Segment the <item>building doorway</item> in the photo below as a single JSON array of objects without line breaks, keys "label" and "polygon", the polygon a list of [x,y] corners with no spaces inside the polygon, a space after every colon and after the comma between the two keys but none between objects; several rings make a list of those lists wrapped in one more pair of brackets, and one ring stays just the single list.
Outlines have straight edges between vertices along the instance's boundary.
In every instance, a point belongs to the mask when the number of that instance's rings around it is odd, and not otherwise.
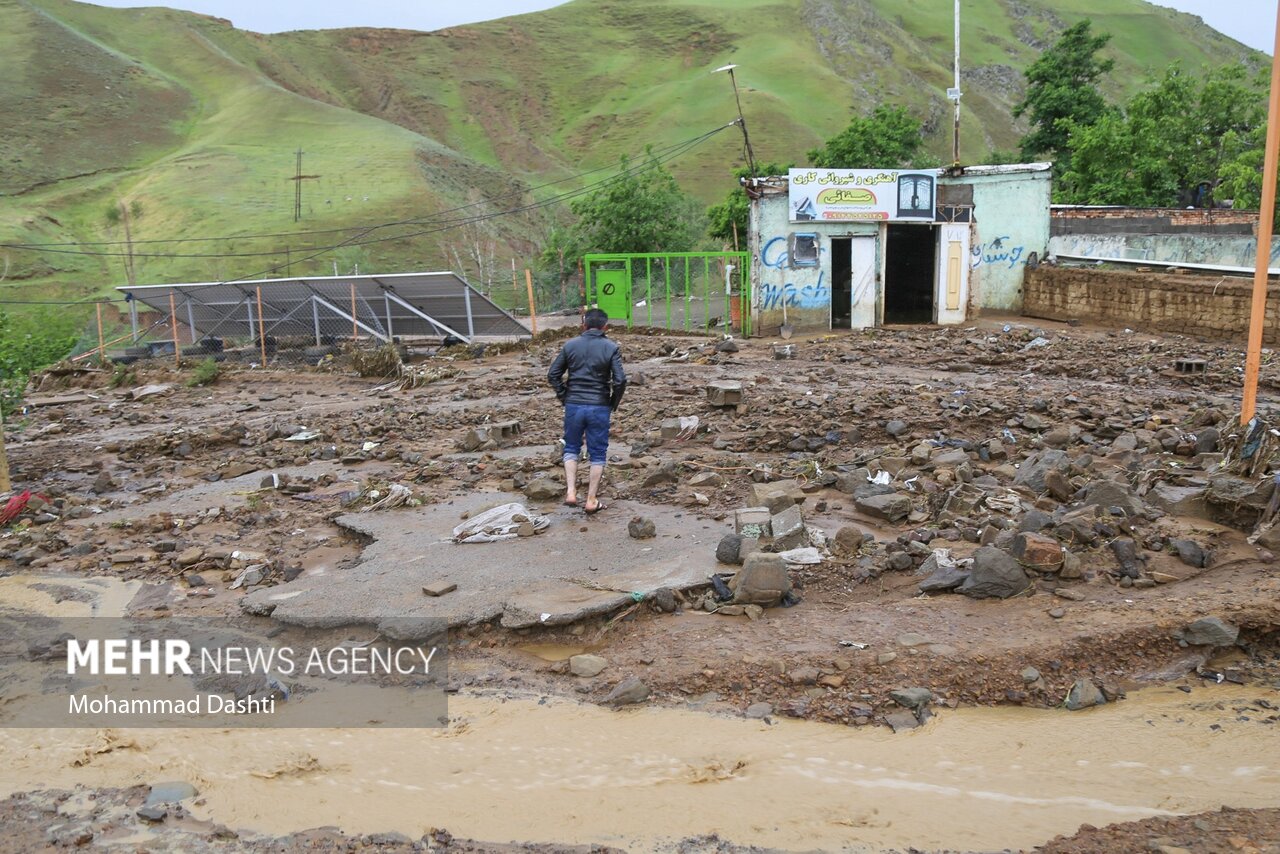
[{"label": "building doorway", "polygon": [[852,238],[832,238],[831,243],[831,288],[832,292],[831,309],[831,329],[851,329],[852,313]]},{"label": "building doorway", "polygon": [[884,296],[884,324],[908,324],[931,323],[934,319],[934,291],[936,263],[937,230],[933,225],[891,224],[887,226]]}]

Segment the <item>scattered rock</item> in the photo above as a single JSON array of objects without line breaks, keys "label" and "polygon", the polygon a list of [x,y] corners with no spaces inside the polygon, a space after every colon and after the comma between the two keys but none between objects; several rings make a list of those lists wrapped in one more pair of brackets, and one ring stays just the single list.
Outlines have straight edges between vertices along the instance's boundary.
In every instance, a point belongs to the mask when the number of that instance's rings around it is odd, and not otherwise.
[{"label": "scattered rock", "polygon": [[791,591],[791,582],[788,574],[786,562],[777,554],[757,552],[747,556],[740,571],[735,576],[730,585],[734,593],[733,604],[755,604],[767,607],[779,604],[782,598]]},{"label": "scattered rock", "polygon": [[955,590],[960,593],[975,599],[994,598],[1004,599],[1027,590],[1030,586],[1030,580],[1014,558],[1008,554],[993,547],[985,546],[978,549],[974,554],[974,562],[968,578]]},{"label": "scattered rock", "polygon": [[899,493],[873,495],[855,499],[855,505],[860,512],[870,516],[892,522],[898,522],[907,517],[911,511],[912,505],[909,497]]},{"label": "scattered rock", "polygon": [[603,671],[607,665],[607,660],[599,656],[588,654],[579,654],[570,657],[569,662],[570,673],[575,676],[586,678],[594,677]]},{"label": "scattered rock", "polygon": [[750,705],[745,711],[745,717],[749,719],[755,719],[762,720],[768,718],[773,712],[773,707],[770,703],[764,702],[758,702]]},{"label": "scattered rock", "polygon": [[1071,711],[1079,710],[1105,704],[1106,700],[1102,693],[1092,680],[1082,678],[1077,680],[1069,691],[1066,701],[1066,708]]},{"label": "scattered rock", "polygon": [[618,706],[642,703],[650,697],[650,690],[638,677],[628,677],[616,685],[605,698],[604,702],[609,705]]},{"label": "scattered rock", "polygon": [[425,595],[433,597],[437,597],[442,596],[457,590],[457,584],[444,580],[439,580],[428,583],[422,586],[422,590]]},{"label": "scattered rock", "polygon": [[910,687],[912,688],[898,689],[890,692],[890,698],[899,705],[912,710],[917,711],[927,706],[933,700],[933,694],[929,689],[921,687]]},{"label": "scattered rock", "polygon": [[628,533],[631,538],[639,540],[654,538],[656,535],[656,527],[654,522],[650,519],[640,516],[636,516],[631,519],[628,524]]},{"label": "scattered rock", "polygon": [[1178,637],[1188,645],[1195,646],[1230,647],[1236,644],[1239,634],[1239,628],[1216,617],[1205,617],[1192,622],[1179,633]]}]

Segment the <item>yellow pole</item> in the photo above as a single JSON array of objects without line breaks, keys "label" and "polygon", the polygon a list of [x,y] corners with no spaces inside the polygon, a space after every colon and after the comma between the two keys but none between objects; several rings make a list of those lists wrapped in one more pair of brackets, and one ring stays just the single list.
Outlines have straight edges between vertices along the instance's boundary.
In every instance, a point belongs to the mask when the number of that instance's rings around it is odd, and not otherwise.
[{"label": "yellow pole", "polygon": [[263,322],[263,316],[261,286],[256,287],[258,318],[258,330],[260,338],[261,365],[265,368],[267,363],[265,344],[265,328]]},{"label": "yellow pole", "polygon": [[1240,423],[1247,424],[1256,413],[1256,400],[1268,287],[1268,273],[1275,212],[1278,157],[1280,153],[1280,4],[1277,10],[1275,46],[1273,53],[1261,203],[1257,233],[1255,268]]},{"label": "yellow pole", "polygon": [[536,310],[535,305],[533,286],[530,268],[525,269],[527,289],[532,334],[536,336],[537,332]]},{"label": "yellow pole", "polygon": [[181,353],[176,316],[176,307],[174,294],[171,290],[169,297],[171,312],[170,322],[175,350],[175,365],[180,368],[181,364]]},{"label": "yellow pole", "polygon": [[356,296],[354,283],[351,283],[350,288],[350,293],[351,313],[353,325],[353,341],[358,341],[358,328],[356,320]]},{"label": "yellow pole", "polygon": [[3,431],[3,417],[0,413],[0,493],[7,493],[11,491],[11,485],[9,467],[5,445]]},{"label": "yellow pole", "polygon": [[105,349],[102,314],[102,304],[97,302],[96,306],[97,324],[97,328],[99,343],[98,354],[100,363],[105,363]]}]

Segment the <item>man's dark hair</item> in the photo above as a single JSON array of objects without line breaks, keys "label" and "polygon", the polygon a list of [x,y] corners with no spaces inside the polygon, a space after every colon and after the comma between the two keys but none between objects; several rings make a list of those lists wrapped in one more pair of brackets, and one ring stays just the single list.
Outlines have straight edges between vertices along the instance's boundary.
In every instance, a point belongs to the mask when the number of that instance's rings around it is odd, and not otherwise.
[{"label": "man's dark hair", "polygon": [[589,329],[603,329],[606,325],[608,321],[608,315],[602,310],[598,308],[593,308],[586,311],[583,317],[583,325]]}]

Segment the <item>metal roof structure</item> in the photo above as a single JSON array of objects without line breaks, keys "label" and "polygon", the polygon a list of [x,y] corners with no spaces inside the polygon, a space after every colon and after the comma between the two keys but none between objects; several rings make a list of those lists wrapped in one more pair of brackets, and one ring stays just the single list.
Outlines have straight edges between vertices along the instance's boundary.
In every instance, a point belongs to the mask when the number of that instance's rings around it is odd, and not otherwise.
[{"label": "metal roof structure", "polygon": [[531,333],[516,319],[451,271],[376,275],[290,278],[225,282],[117,287],[127,296],[135,326],[138,302],[167,316],[172,312],[178,323],[189,327],[192,341],[207,337],[256,339],[260,336],[313,336],[318,345],[327,337],[371,337],[387,342],[394,338],[455,336],[469,342],[475,338],[527,338]]}]

